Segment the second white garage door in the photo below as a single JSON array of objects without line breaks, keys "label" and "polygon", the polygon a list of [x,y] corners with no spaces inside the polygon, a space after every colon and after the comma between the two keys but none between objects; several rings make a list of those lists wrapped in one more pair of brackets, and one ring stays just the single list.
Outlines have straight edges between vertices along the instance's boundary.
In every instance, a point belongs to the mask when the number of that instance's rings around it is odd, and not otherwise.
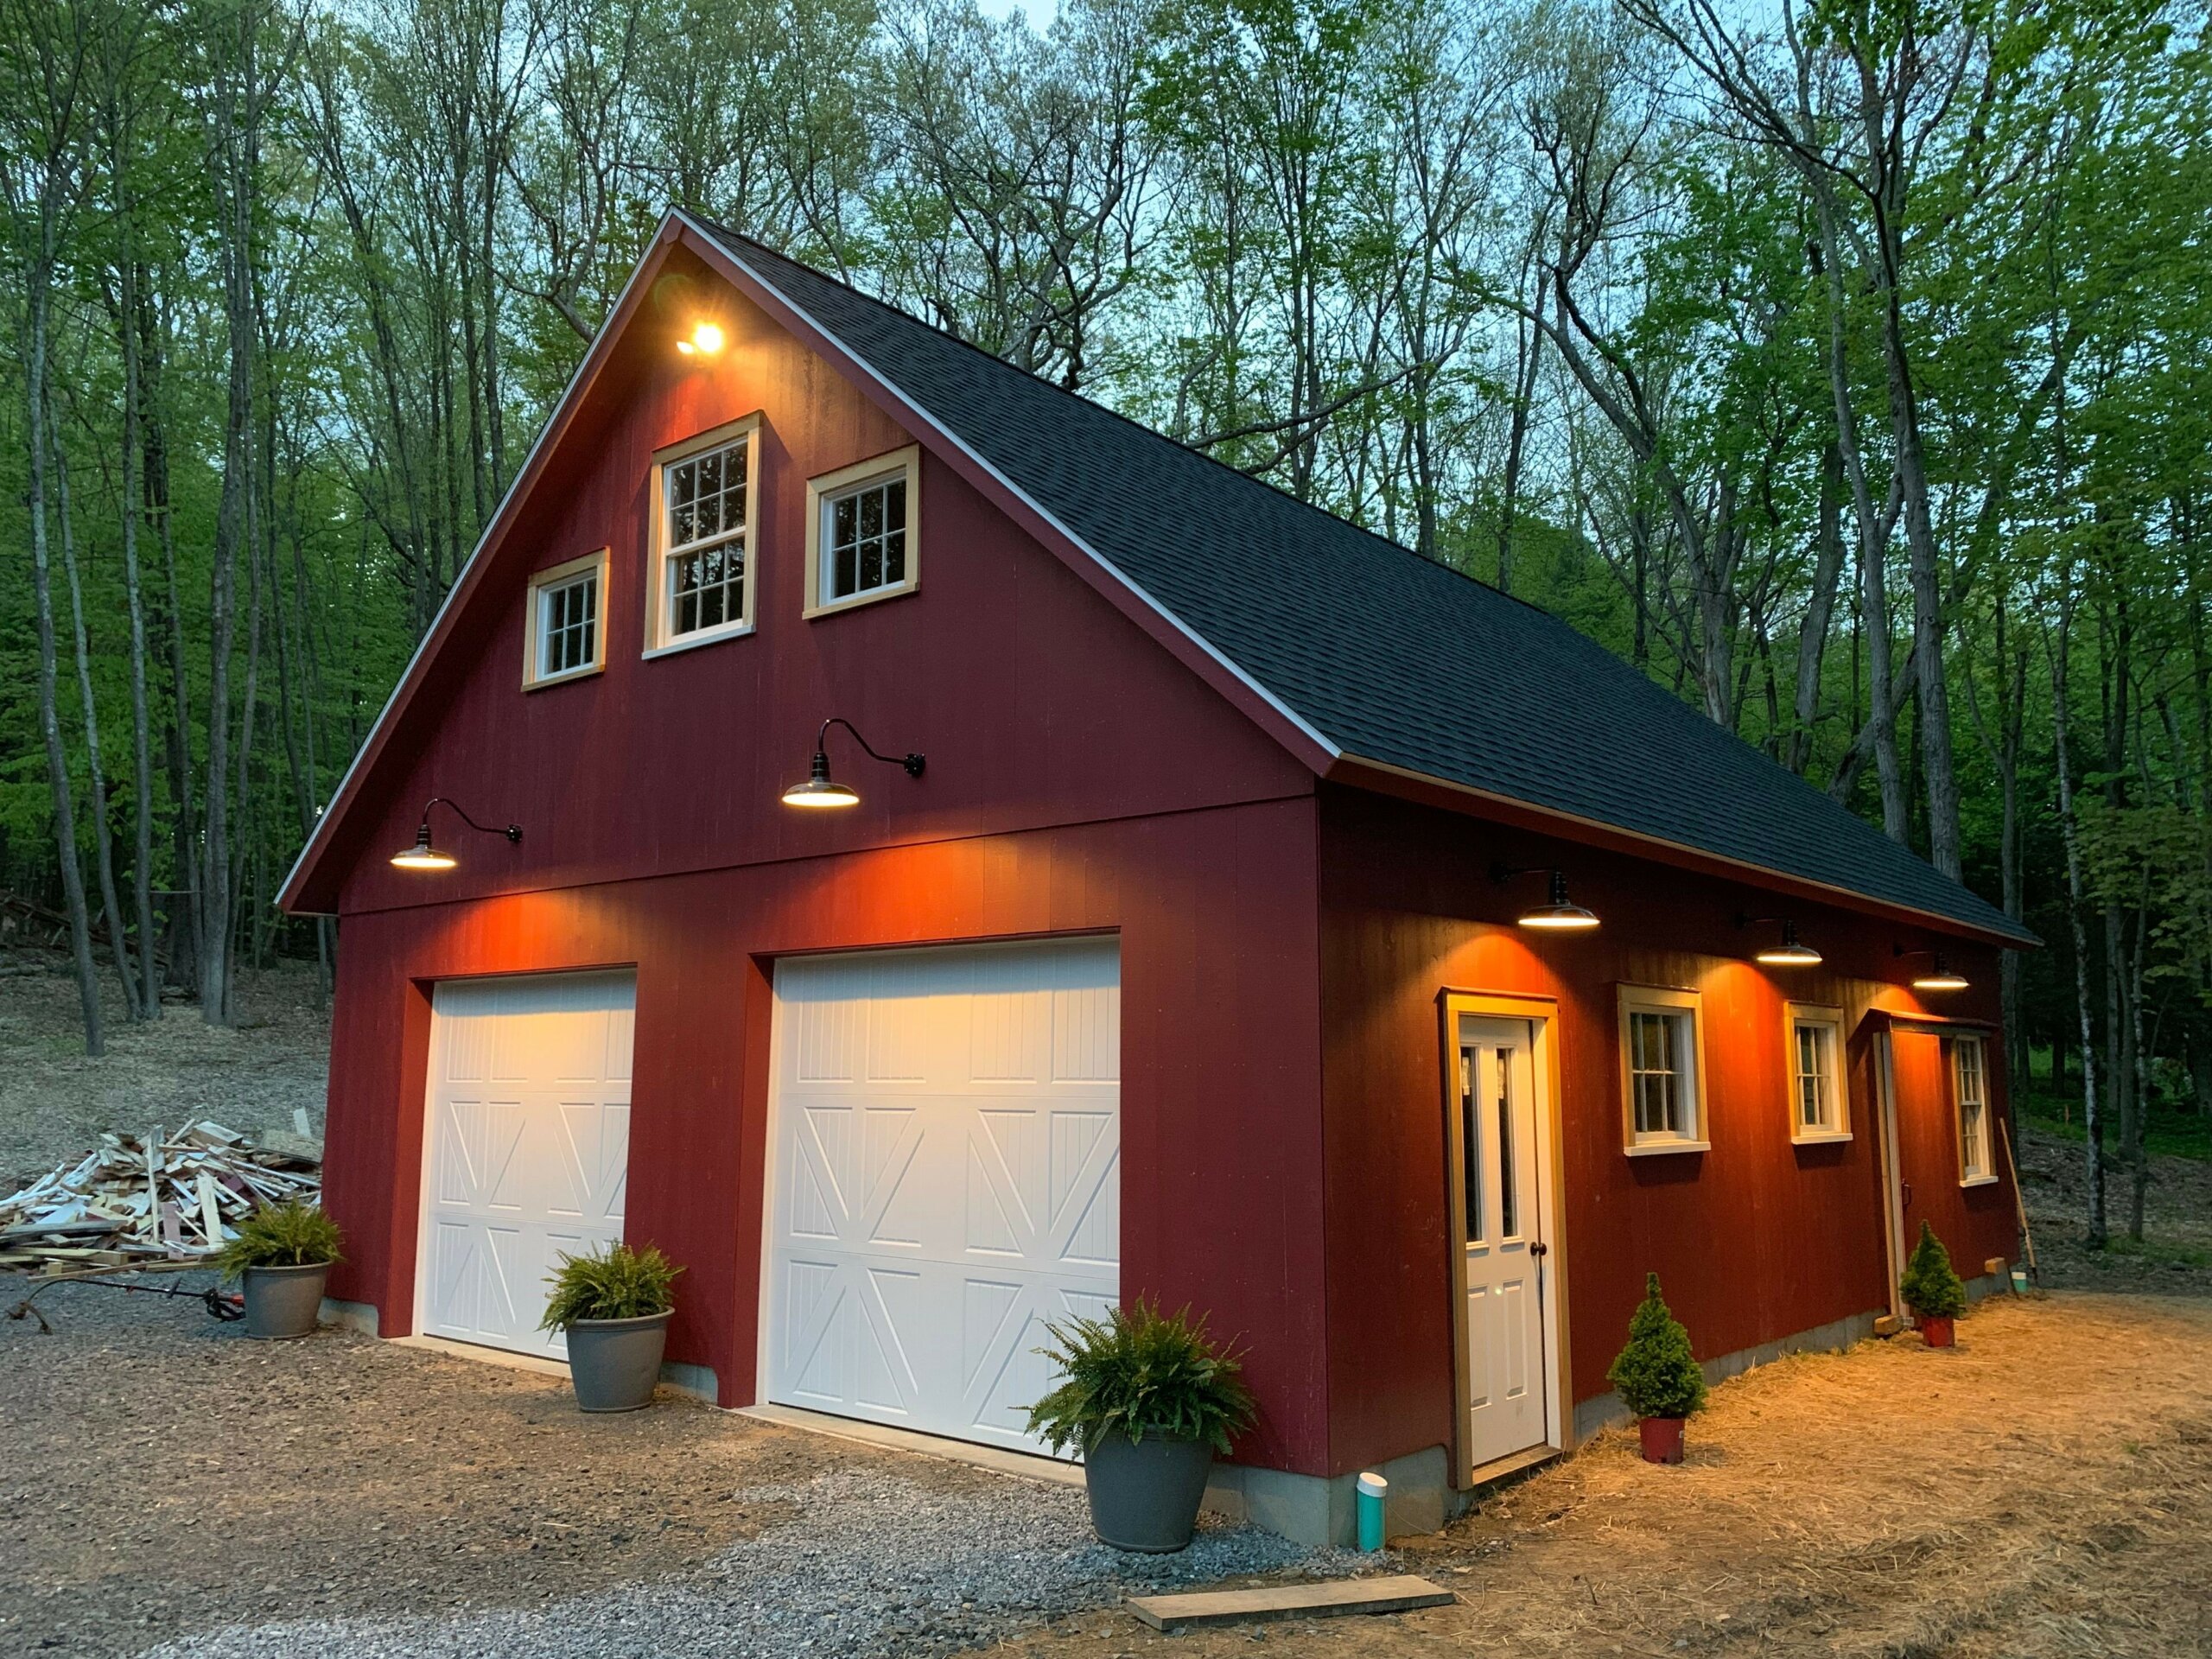
[{"label": "second white garage door", "polygon": [[566,1356],[562,1337],[537,1330],[548,1292],[544,1280],[562,1253],[578,1254],[623,1236],[635,984],[627,974],[561,974],[441,982],[434,992],[418,1292],[418,1331],[551,1358]]},{"label": "second white garage door", "polygon": [[1103,1314],[1119,1294],[1119,985],[1117,946],[1109,939],[1036,945],[946,948],[785,961],[778,966],[763,1356],[768,1400],[1021,1450],[1042,1450],[1025,1432],[1027,1408],[1054,1380],[1038,1348],[1047,1320]]}]

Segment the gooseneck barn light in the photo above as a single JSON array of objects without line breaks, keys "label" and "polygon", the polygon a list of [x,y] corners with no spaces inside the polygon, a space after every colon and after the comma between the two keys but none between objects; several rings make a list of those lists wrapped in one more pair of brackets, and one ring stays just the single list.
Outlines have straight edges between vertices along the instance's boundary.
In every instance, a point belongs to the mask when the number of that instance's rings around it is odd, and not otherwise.
[{"label": "gooseneck barn light", "polygon": [[1565,875],[1560,868],[1538,867],[1518,868],[1493,864],[1491,873],[1493,880],[1502,886],[1524,875],[1539,874],[1548,876],[1547,900],[1523,912],[1517,918],[1518,925],[1532,930],[1558,931],[1580,931],[1597,928],[1600,920],[1593,912],[1569,899]]},{"label": "gooseneck barn light", "polygon": [[503,828],[479,823],[448,798],[430,798],[423,809],[415,843],[391,856],[390,862],[396,868],[410,870],[441,871],[454,868],[457,861],[450,853],[437,849],[433,843],[430,824],[431,809],[443,804],[468,827],[482,833],[503,835],[511,844],[518,844],[522,837],[521,827],[512,823]]},{"label": "gooseneck barn light", "polygon": [[809,779],[784,790],[782,798],[786,805],[806,808],[839,808],[858,804],[860,794],[849,785],[834,781],[826,752],[826,738],[832,726],[842,727],[865,754],[880,762],[900,766],[910,777],[919,778],[925,770],[925,755],[911,752],[901,757],[885,754],[875,751],[849,721],[834,715],[823,722],[810,760]]},{"label": "gooseneck barn light", "polygon": [[1818,966],[1824,959],[1818,950],[1801,941],[1795,918],[1784,917],[1757,917],[1739,914],[1737,919],[1739,928],[1778,923],[1781,930],[1779,941],[1760,947],[1754,958],[1761,963],[1774,966]]},{"label": "gooseneck barn light", "polygon": [[1897,957],[1928,957],[1932,962],[1929,970],[1916,975],[1910,982],[1916,990],[1947,992],[1964,990],[1969,988],[1970,982],[1964,976],[1950,969],[1942,952],[1925,950],[1909,950],[1901,945],[1893,945],[1893,955]]},{"label": "gooseneck barn light", "polygon": [[678,353],[686,357],[699,355],[711,356],[720,353],[725,343],[724,331],[714,322],[703,320],[697,322],[690,337],[678,340],[676,343]]}]

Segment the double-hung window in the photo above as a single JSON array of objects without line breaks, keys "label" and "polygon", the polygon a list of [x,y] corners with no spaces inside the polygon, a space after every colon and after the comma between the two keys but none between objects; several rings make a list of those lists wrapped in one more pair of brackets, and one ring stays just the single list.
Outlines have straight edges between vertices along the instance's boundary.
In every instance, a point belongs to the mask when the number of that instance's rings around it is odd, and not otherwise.
[{"label": "double-hung window", "polygon": [[918,583],[918,448],[912,447],[808,481],[807,614],[811,616],[913,591]]},{"label": "double-hung window", "polygon": [[1991,1141],[1993,1134],[1987,1097],[1985,1044],[1981,1036],[1961,1034],[1952,1039],[1950,1044],[1961,1154],[1961,1185],[1979,1185],[1996,1179]]},{"label": "double-hung window", "polygon": [[527,689],[596,673],[603,665],[605,654],[604,600],[607,584],[607,550],[604,550],[537,572],[531,580],[527,606],[524,685]]},{"label": "double-hung window", "polygon": [[757,480],[758,418],[747,417],[655,453],[652,588],[648,616],[647,653],[679,649],[746,632],[752,626]]},{"label": "double-hung window", "polygon": [[1802,1143],[1843,1140],[1851,1135],[1842,1064],[1842,1013],[1839,1007],[1795,1002],[1787,1005],[1790,1134],[1793,1141]]},{"label": "double-hung window", "polygon": [[1700,997],[1694,991],[1622,985],[1619,995],[1624,1147],[1631,1155],[1705,1149],[1707,1146]]}]

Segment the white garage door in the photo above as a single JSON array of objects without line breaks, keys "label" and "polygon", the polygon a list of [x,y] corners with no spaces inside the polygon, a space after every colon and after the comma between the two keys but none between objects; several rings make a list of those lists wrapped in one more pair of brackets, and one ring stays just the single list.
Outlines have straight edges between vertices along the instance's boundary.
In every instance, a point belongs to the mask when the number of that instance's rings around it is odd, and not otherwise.
[{"label": "white garage door", "polygon": [[1046,1320],[1103,1313],[1119,1291],[1119,988],[1117,946],[1109,940],[1041,945],[948,948],[787,961],[778,967],[763,1359],[770,1401],[1023,1450],[1044,1449],[1025,1433],[1027,1408],[1055,1379],[1037,1349]]},{"label": "white garage door", "polygon": [[435,988],[431,1043],[417,1329],[427,1333],[544,1357],[565,1357],[563,1339],[537,1329],[547,1298],[545,1278],[561,1255],[622,1237],[634,1014],[634,982],[627,974],[532,976],[441,983]]}]

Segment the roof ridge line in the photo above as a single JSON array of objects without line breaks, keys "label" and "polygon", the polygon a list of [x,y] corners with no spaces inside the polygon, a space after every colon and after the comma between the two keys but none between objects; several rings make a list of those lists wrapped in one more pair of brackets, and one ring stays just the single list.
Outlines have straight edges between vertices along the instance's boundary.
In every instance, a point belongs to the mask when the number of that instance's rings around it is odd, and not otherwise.
[{"label": "roof ridge line", "polygon": [[974,353],[998,367],[1022,376],[1050,391],[1078,403],[1249,485],[1268,491],[1296,508],[1319,515],[1422,566],[1466,581],[1499,597],[1558,621],[1541,606],[1445,561],[1427,556],[1362,524],[1298,497],[1269,480],[1248,473],[1082,392],[1058,385],[1032,370],[1027,369],[818,267],[714,219],[688,214],[709,231],[783,261],[912,325]]}]

